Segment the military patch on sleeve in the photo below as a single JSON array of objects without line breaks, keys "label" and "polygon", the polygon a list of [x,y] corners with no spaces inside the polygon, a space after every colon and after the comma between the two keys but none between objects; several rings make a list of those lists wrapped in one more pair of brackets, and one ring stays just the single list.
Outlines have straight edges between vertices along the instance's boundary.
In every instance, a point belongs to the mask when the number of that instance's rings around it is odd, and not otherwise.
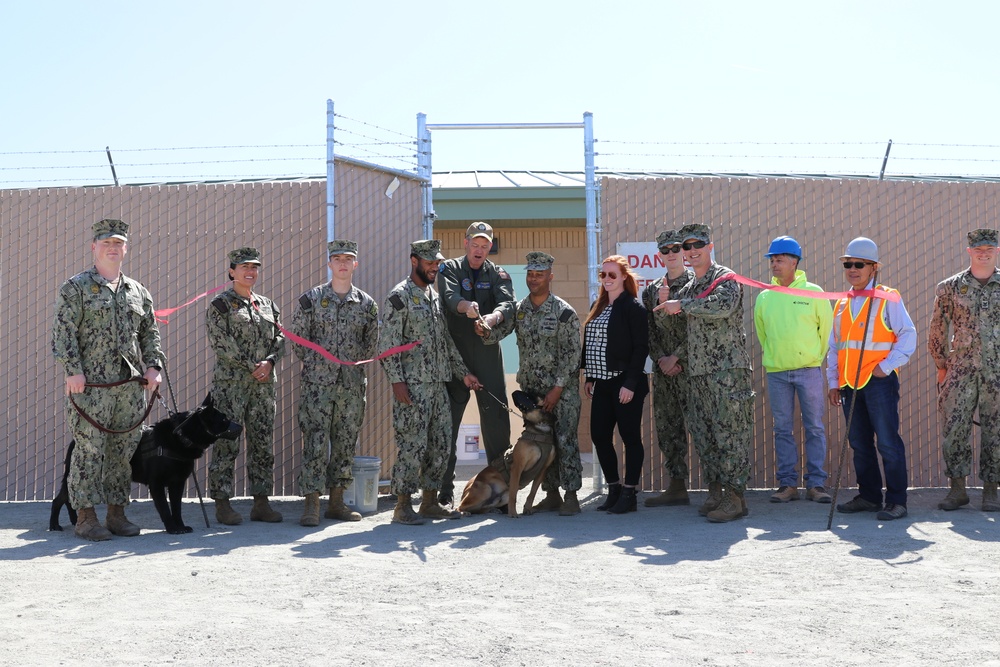
[{"label": "military patch on sleeve", "polygon": [[299,301],[300,307],[304,310],[312,310],[312,303],[307,293],[300,296]]},{"label": "military patch on sleeve", "polygon": [[377,303],[373,300],[372,299],[370,306],[369,312],[371,316],[376,317],[377,317],[378,311],[378,307]]},{"label": "military patch on sleeve", "polygon": [[567,323],[572,319],[573,315],[573,310],[566,308],[559,317],[559,321],[562,323]]},{"label": "military patch on sleeve", "polygon": [[510,275],[501,267],[497,267],[499,277],[503,280],[511,280]]},{"label": "military patch on sleeve", "polygon": [[222,297],[217,297],[212,301],[212,305],[222,314],[224,315],[228,314],[229,306],[226,299]]},{"label": "military patch on sleeve", "polygon": [[393,308],[398,311],[404,309],[405,305],[403,301],[398,294],[394,294],[389,297],[389,301]]}]

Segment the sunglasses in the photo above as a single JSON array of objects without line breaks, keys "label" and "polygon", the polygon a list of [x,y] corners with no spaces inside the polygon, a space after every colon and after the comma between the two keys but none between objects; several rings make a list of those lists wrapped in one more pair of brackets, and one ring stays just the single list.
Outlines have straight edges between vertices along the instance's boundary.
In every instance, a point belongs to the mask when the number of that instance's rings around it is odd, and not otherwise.
[{"label": "sunglasses", "polygon": [[707,243],[703,241],[695,241],[691,242],[686,242],[680,245],[685,251],[689,251],[693,249],[701,249],[705,247]]},{"label": "sunglasses", "polygon": [[854,262],[843,262],[844,269],[862,269],[866,266],[873,264],[870,262],[856,261]]},{"label": "sunglasses", "polygon": [[614,280],[618,278],[618,274],[615,272],[603,272],[603,271],[599,273],[599,277],[602,279],[608,278]]},{"label": "sunglasses", "polygon": [[666,255],[672,253],[679,253],[681,250],[681,245],[677,244],[679,245],[674,245],[666,247],[660,249],[660,254]]}]

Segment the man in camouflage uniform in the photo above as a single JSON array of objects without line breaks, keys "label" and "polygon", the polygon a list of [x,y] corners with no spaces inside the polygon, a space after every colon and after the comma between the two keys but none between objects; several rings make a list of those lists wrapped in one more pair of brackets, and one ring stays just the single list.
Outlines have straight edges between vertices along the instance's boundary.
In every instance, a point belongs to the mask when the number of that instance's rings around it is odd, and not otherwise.
[{"label": "man in camouflage uniform", "polygon": [[687,458],[688,442],[683,410],[688,392],[688,376],[677,361],[676,351],[686,338],[687,320],[654,310],[658,304],[677,298],[682,288],[694,279],[694,273],[685,267],[681,250],[681,239],[677,230],[669,230],[658,234],[656,242],[667,270],[665,275],[649,284],[643,291],[642,300],[648,314],[649,324],[649,351],[658,371],[653,373],[653,408],[658,444],[664,458],[664,465],[670,480],[668,488],[660,495],[648,498],[643,503],[648,507],[686,505],[690,502],[686,486],[689,473]]},{"label": "man in camouflage uniform", "polygon": [[[493,397],[506,398],[506,388],[502,354],[499,346],[486,346],[475,328],[480,318],[491,328],[513,317],[515,308],[514,293],[509,274],[501,267],[487,259],[493,240],[493,228],[484,222],[474,222],[467,230],[464,244],[466,253],[463,257],[447,260],[441,264],[437,285],[445,311],[449,332],[465,364],[491,394],[484,392],[477,395],[483,444],[489,461],[501,456],[511,443],[509,414]],[[460,381],[448,382],[453,435],[456,439],[471,393]],[[453,501],[457,443],[452,443],[441,491],[441,502],[448,505]]]},{"label": "man in camouflage uniform", "polygon": [[[580,321],[575,311],[566,301],[551,293],[553,256],[543,252],[527,253],[526,279],[529,295],[518,303],[514,317],[501,323],[485,335],[485,343],[496,343],[512,331],[516,331],[520,362],[517,377],[521,390],[540,400],[543,410],[555,413],[555,436],[559,465],[550,466],[543,484],[547,497],[534,509],[541,510],[558,508],[561,517],[581,513],[577,493],[582,485],[582,465],[579,451],[578,434],[581,400],[579,388],[579,369],[582,346],[580,334]],[[559,485],[565,490],[565,499],[559,496]]]},{"label": "man in camouflage uniform", "polygon": [[[319,526],[320,492],[329,488],[329,503],[324,516],[330,519],[357,521],[362,517],[343,502],[344,489],[353,482],[352,468],[356,444],[365,414],[367,377],[364,366],[335,364],[310,348],[298,345],[293,349],[302,363],[302,382],[298,418],[304,441],[299,486],[306,503],[299,523],[304,526]],[[295,334],[319,345],[338,358],[347,361],[361,361],[373,357],[378,341],[378,306],[372,297],[352,284],[353,273],[357,267],[358,244],[353,241],[335,240],[328,243],[329,268],[332,276],[330,281],[313,288],[301,296],[290,329]]]},{"label": "man in camouflage uniform", "polygon": [[[261,255],[256,248],[244,247],[228,253],[233,284],[212,301],[206,312],[207,335],[216,357],[212,392],[216,407],[234,420],[243,423],[247,444],[247,469],[254,502],[250,515],[251,521],[280,522],[283,516],[269,506],[268,495],[273,489],[273,431],[276,408],[275,366],[285,353],[284,336],[279,328],[280,312],[271,300],[253,292],[261,263]],[[219,439],[214,446],[209,472],[209,494],[215,500],[217,521],[226,525],[239,525],[243,519],[231,506],[229,500],[233,495],[234,464],[239,450],[239,440]]]},{"label": "man in camouflage uniform", "polygon": [[952,489],[938,507],[944,510],[955,510],[971,502],[966,490],[966,477],[971,473],[972,447],[970,439],[974,412],[978,409],[980,420],[980,477],[983,481],[982,511],[999,511],[998,486],[1000,479],[1000,272],[996,267],[1000,234],[994,229],[978,229],[969,233],[967,251],[970,256],[970,268],[940,282],[937,286],[928,344],[937,369],[937,380],[939,391],[938,406],[942,432],[944,460]]},{"label": "man in camouflage uniform", "polygon": [[[442,258],[439,240],[422,240],[411,243],[411,275],[390,291],[382,305],[382,328],[379,346],[379,354],[399,346],[418,341],[418,345],[412,349],[385,357],[381,361],[393,391],[393,424],[398,453],[392,472],[391,491],[398,496],[392,522],[413,525],[423,524],[426,518],[460,518],[460,512],[447,510],[438,503],[438,496],[449,449],[454,443],[445,381],[458,378],[468,390],[482,388],[477,378],[470,374],[447,331],[441,301],[432,287]],[[423,490],[422,502],[417,513],[412,509],[411,495],[418,487]]]},{"label": "man in camouflage uniform", "polygon": [[[70,505],[77,510],[76,536],[100,542],[112,536],[137,536],[141,530],[124,516],[131,489],[130,459],[138,444],[142,431],[138,427],[121,434],[105,433],[86,421],[73,404],[109,430],[129,429],[141,419],[146,407],[146,395],[138,382],[128,382],[112,387],[93,386],[143,377],[150,392],[160,384],[163,359],[150,293],[138,282],[122,274],[121,267],[128,249],[128,225],[121,220],[105,219],[92,225],[94,267],[67,280],[59,289],[52,333],[52,350],[57,361],[65,368],[66,420],[76,442],[68,479]],[[95,505],[107,502],[106,528],[98,521]]]},{"label": "man in camouflage uniform", "polygon": [[744,494],[749,473],[749,455],[753,430],[753,410],[754,394],[751,383],[751,366],[743,323],[743,291],[740,283],[730,279],[720,282],[706,297],[698,298],[714,281],[734,272],[712,261],[713,246],[708,225],[690,223],[679,230],[684,257],[693,270],[695,278],[681,289],[676,300],[670,300],[657,307],[671,314],[684,314],[687,322],[687,340],[675,353],[688,374],[690,391],[686,407],[685,418],[709,484],[709,498],[699,511],[712,522],[726,522],[748,515]]}]

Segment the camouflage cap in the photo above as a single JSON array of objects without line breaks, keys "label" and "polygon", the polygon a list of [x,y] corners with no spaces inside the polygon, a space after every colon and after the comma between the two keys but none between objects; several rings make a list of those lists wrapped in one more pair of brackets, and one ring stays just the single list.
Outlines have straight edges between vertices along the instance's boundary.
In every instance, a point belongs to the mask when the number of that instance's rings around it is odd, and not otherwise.
[{"label": "camouflage cap", "polygon": [[992,246],[996,246],[1000,245],[1000,233],[996,230],[983,228],[977,229],[968,233],[968,247],[972,248],[985,245]]},{"label": "camouflage cap", "polygon": [[703,240],[706,244],[711,242],[711,229],[708,225],[702,224],[689,224],[684,226],[678,231],[678,235],[682,242],[691,239]]},{"label": "camouflage cap", "polygon": [[662,250],[666,247],[682,243],[684,239],[679,236],[679,232],[676,230],[667,230],[657,234],[656,241],[657,247]]},{"label": "camouflage cap", "polygon": [[342,240],[336,240],[328,242],[328,256],[331,257],[334,255],[343,254],[353,255],[354,257],[358,257],[358,245],[356,241]]},{"label": "camouflage cap", "polygon": [[473,222],[467,229],[466,234],[466,238],[469,239],[479,236],[485,237],[492,243],[494,236],[493,227],[484,222]]},{"label": "camouflage cap", "polygon": [[228,257],[231,264],[240,264],[249,263],[262,264],[260,252],[256,248],[250,247],[242,247],[228,253]]},{"label": "camouflage cap", "polygon": [[128,241],[128,224],[120,220],[114,219],[102,219],[93,225],[93,240],[95,241],[110,238],[118,238],[124,241]]},{"label": "camouflage cap", "polygon": [[411,254],[427,261],[433,261],[445,259],[441,251],[441,241],[434,239],[429,240],[420,240],[411,243]]},{"label": "camouflage cap", "polygon": [[536,251],[526,254],[526,271],[543,271],[551,269],[554,262],[555,258],[547,253],[539,251]]}]

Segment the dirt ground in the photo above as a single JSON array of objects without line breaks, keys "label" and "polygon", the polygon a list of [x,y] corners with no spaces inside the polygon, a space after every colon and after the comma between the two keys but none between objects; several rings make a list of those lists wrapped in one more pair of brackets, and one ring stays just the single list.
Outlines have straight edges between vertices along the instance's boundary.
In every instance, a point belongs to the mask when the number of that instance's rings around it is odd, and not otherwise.
[{"label": "dirt ground", "polygon": [[[826,531],[828,507],[802,501],[779,506],[766,501],[770,491],[749,492],[750,517],[730,524],[710,525],[695,512],[706,493],[694,493],[692,507],[656,508],[617,517],[593,510],[598,501],[587,480],[581,496],[587,503],[581,516],[563,517],[548,513],[513,520],[497,514],[416,526],[390,524],[392,497],[382,496],[377,512],[354,524],[325,522],[316,530],[299,527],[300,499],[277,499],[284,523],[223,526],[206,527],[197,500],[184,506],[192,535],[166,535],[150,501],[133,502],[128,513],[144,529],[141,537],[86,544],[70,532],[47,532],[49,504],[36,502],[0,504],[0,663],[26,665],[558,665],[1000,665],[1000,552],[997,516],[968,508],[948,513],[935,509],[943,489],[922,489],[911,492],[908,519],[883,524],[872,515],[835,515],[832,531]],[[233,504],[246,517],[251,502],[243,498]],[[972,508],[979,508],[979,492],[974,490]]]}]

